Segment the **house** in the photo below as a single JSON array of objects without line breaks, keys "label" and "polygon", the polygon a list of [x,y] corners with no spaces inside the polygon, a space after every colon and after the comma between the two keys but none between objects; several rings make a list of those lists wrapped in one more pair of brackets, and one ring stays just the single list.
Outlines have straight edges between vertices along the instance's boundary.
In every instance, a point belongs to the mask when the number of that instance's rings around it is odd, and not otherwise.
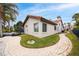
[{"label": "house", "polygon": [[60,16],[59,15],[55,21],[53,21],[57,24],[56,28],[58,32],[60,32],[64,31],[64,25],[62,20]]},{"label": "house", "polygon": [[58,24],[52,21],[46,19],[40,16],[36,16],[28,15],[25,20],[23,24],[24,28],[24,33],[27,34],[28,34],[38,37],[42,38],[40,37],[44,37],[58,33],[57,28]]}]

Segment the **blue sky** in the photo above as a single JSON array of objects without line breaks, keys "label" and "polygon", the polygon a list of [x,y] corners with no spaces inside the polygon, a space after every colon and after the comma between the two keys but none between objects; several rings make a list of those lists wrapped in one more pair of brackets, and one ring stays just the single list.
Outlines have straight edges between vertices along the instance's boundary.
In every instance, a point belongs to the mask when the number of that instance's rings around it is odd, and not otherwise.
[{"label": "blue sky", "polygon": [[55,20],[57,16],[61,16],[64,23],[65,22],[71,22],[72,21],[72,17],[75,13],[79,12],[79,4],[76,4],[72,3],[74,4],[64,3],[21,3],[17,4],[17,5],[19,9],[18,12],[19,12],[19,16],[17,17],[17,21],[24,21],[27,15],[30,15],[41,16],[48,19]]}]

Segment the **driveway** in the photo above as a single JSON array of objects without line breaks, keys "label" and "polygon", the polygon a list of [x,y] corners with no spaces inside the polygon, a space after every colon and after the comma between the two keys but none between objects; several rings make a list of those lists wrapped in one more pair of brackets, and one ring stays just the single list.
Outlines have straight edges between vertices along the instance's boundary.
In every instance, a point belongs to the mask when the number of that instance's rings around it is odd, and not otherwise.
[{"label": "driveway", "polygon": [[61,56],[59,55],[64,56],[65,56],[69,54],[72,48],[72,44],[70,40],[63,34],[59,34],[60,38],[59,42],[58,42],[54,45],[49,47],[41,48],[37,49],[27,48],[21,46],[20,43],[21,38],[18,36],[13,36],[15,37],[10,36],[2,38],[4,43],[5,43],[6,47],[5,45],[5,55],[8,56],[8,55],[11,56]]}]

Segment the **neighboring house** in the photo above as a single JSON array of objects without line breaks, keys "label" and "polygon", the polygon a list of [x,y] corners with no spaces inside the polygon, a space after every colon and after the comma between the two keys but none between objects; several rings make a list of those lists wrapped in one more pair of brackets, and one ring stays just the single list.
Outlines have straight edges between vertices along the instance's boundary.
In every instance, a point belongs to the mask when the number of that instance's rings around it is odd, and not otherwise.
[{"label": "neighboring house", "polygon": [[74,26],[74,24],[72,23],[65,23],[64,25],[64,29],[67,30],[73,30]]},{"label": "neighboring house", "polygon": [[73,30],[75,26],[75,21],[73,21],[69,24],[71,25],[71,30]]},{"label": "neighboring house", "polygon": [[68,30],[68,24],[66,23],[64,23],[64,29],[67,30]]},{"label": "neighboring house", "polygon": [[27,34],[28,34],[38,37],[42,38],[40,37],[44,37],[58,33],[56,28],[57,24],[55,22],[51,21],[39,16],[36,16],[28,15],[25,20],[23,24],[24,28],[24,33]]}]

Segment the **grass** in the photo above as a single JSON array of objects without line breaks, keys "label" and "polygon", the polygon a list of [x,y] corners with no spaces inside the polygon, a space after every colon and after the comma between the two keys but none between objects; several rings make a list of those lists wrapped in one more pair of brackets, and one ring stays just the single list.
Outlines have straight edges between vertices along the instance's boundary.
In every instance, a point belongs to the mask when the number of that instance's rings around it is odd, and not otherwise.
[{"label": "grass", "polygon": [[[59,35],[57,34],[49,36],[43,38],[39,38],[31,35],[19,35],[21,36],[21,40],[20,43],[23,47],[30,48],[41,48],[45,47],[50,46],[58,42],[59,40]],[[31,39],[35,41],[35,43],[33,44],[29,44],[26,42],[30,39]]]},{"label": "grass", "polygon": [[79,30],[79,26],[75,26],[74,28],[75,30]]},{"label": "grass", "polygon": [[71,51],[69,55],[72,56],[79,56],[79,41],[75,34],[71,33],[67,33],[66,35],[71,41],[73,46]]}]

